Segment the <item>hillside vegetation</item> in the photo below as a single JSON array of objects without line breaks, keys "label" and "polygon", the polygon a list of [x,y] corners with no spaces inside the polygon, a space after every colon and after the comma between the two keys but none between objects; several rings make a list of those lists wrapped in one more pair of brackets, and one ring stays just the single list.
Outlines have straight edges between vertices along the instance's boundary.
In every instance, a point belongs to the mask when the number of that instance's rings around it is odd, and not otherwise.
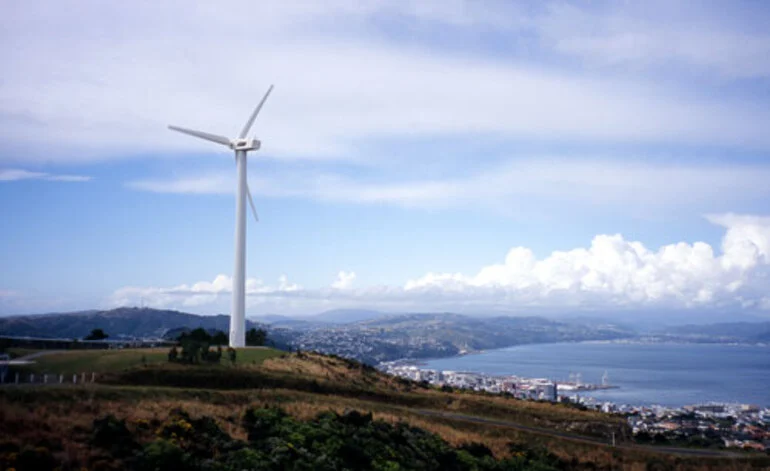
[{"label": "hillside vegetation", "polygon": [[[254,469],[356,469],[353,462],[381,469],[552,469],[754,469],[764,469],[770,461],[755,457],[693,457],[632,445],[624,418],[547,403],[532,402],[472,392],[443,391],[383,374],[363,364],[346,359],[310,353],[289,353],[265,350],[274,356],[259,362],[213,365],[186,365],[161,361],[100,374],[95,385],[80,386],[0,387],[0,459],[17,458],[47,460],[65,469],[119,469],[126,466],[139,469],[248,469],[248,463],[262,463]],[[99,445],[96,437],[104,427],[119,434],[122,443],[132,444],[122,451]],[[254,435],[249,416],[265,426],[259,436]],[[621,445],[614,448],[608,445],[613,432]],[[349,462],[348,452],[361,461]]]}]

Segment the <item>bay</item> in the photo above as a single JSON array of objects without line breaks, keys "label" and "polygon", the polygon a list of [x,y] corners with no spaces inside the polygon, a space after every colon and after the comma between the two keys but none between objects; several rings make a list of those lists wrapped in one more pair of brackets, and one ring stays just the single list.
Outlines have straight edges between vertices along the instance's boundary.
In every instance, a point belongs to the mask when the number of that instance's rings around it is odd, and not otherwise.
[{"label": "bay", "polygon": [[610,383],[619,388],[581,393],[601,401],[608,401],[620,404],[645,405],[656,404],[675,407],[706,402],[736,402],[770,406],[770,348],[765,346],[713,344],[659,344],[592,342],[540,344],[518,346],[455,357],[427,361],[425,368],[456,371],[467,371],[498,375],[515,375],[532,378],[548,378],[552,380],[568,380],[571,373],[581,373],[583,383],[600,383],[604,371],[608,373]]}]

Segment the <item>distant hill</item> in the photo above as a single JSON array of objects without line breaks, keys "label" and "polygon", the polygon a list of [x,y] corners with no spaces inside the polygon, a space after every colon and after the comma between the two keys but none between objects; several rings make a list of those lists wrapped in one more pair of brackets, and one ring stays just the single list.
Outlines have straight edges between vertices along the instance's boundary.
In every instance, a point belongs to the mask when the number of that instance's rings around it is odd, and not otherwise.
[{"label": "distant hill", "polygon": [[387,316],[388,315],[380,311],[356,309],[334,309],[311,315],[291,316],[268,314],[252,317],[255,321],[262,322],[277,326],[301,329],[316,328],[336,324],[348,324],[371,320]]},{"label": "distant hill", "polygon": [[337,309],[323,312],[310,317],[307,319],[309,320],[341,324],[352,323],[372,320],[386,316],[386,314],[381,312],[372,310],[350,309]]},{"label": "distant hill", "polygon": [[[169,330],[185,327],[192,328],[216,329],[229,332],[229,315],[203,316],[171,310],[161,310],[149,308],[122,307],[110,310],[94,310],[65,313],[19,316],[0,318],[0,335],[54,338],[81,338],[89,334],[95,328],[103,329],[113,339],[123,337],[161,337]],[[247,327],[258,326],[255,322],[247,321]]]},{"label": "distant hill", "polygon": [[357,359],[371,364],[405,358],[434,358],[451,356],[459,353],[506,347],[523,344],[594,340],[614,340],[634,337],[636,333],[608,323],[597,325],[587,325],[559,322],[539,317],[473,317],[451,313],[427,314],[408,314],[390,315],[360,322],[330,325],[326,327],[296,332],[291,344],[305,350],[315,350]]},{"label": "distant hill", "polygon": [[461,349],[476,350],[505,347],[518,344],[590,340],[608,340],[635,336],[635,332],[609,323],[599,324],[566,323],[540,317],[504,316],[481,318],[449,313],[435,314],[418,314],[391,316],[357,324],[366,328],[378,328],[385,332],[407,332],[414,337],[430,338],[449,343]]},{"label": "distant hill", "polygon": [[673,327],[666,329],[666,333],[670,335],[673,334],[685,337],[732,340],[742,342],[753,342],[766,341],[770,340],[770,322],[734,322],[730,323],[723,323],[704,325],[686,325]]}]

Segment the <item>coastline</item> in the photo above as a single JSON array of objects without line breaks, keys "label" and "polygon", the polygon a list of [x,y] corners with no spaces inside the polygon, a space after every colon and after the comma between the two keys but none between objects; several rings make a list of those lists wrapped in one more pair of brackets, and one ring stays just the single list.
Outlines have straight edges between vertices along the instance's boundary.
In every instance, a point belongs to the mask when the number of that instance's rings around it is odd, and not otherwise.
[{"label": "coastline", "polygon": [[[596,388],[576,391],[586,396],[594,394],[597,400],[629,404],[648,405],[681,406],[702,400],[720,402],[737,402],[770,406],[770,395],[762,393],[770,382],[770,367],[765,361],[766,345],[688,342],[581,341],[534,344],[521,344],[477,353],[426,359],[401,359],[398,364],[460,373],[547,379],[558,384],[569,383],[568,377],[572,373],[582,373],[581,383],[601,385],[600,378],[605,371],[609,372],[608,385],[618,388]],[[700,362],[707,361],[708,368],[687,366],[676,362]],[[730,377],[732,381],[725,383],[719,378]]]},{"label": "coastline", "polygon": [[770,348],[770,343],[760,342],[751,343],[747,342],[697,342],[682,340],[652,340],[635,338],[635,339],[590,340],[586,340],[555,342],[546,342],[526,343],[516,344],[504,347],[478,350],[472,350],[446,356],[432,357],[423,357],[417,358],[407,357],[389,361],[379,362],[376,366],[387,363],[394,363],[411,364],[417,366],[424,365],[428,362],[439,360],[446,360],[453,359],[499,351],[503,351],[521,347],[576,344],[595,344],[602,345],[611,344],[634,345],[687,346],[693,345],[702,346],[749,347]]}]

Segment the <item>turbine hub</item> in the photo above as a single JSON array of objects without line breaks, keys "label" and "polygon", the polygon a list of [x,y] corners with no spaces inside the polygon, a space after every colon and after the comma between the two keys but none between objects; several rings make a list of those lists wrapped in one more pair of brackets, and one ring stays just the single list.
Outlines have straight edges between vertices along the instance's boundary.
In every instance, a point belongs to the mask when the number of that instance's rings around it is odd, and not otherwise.
[{"label": "turbine hub", "polygon": [[246,151],[257,150],[261,147],[261,142],[256,139],[233,139],[230,144],[230,148],[237,151]]}]

